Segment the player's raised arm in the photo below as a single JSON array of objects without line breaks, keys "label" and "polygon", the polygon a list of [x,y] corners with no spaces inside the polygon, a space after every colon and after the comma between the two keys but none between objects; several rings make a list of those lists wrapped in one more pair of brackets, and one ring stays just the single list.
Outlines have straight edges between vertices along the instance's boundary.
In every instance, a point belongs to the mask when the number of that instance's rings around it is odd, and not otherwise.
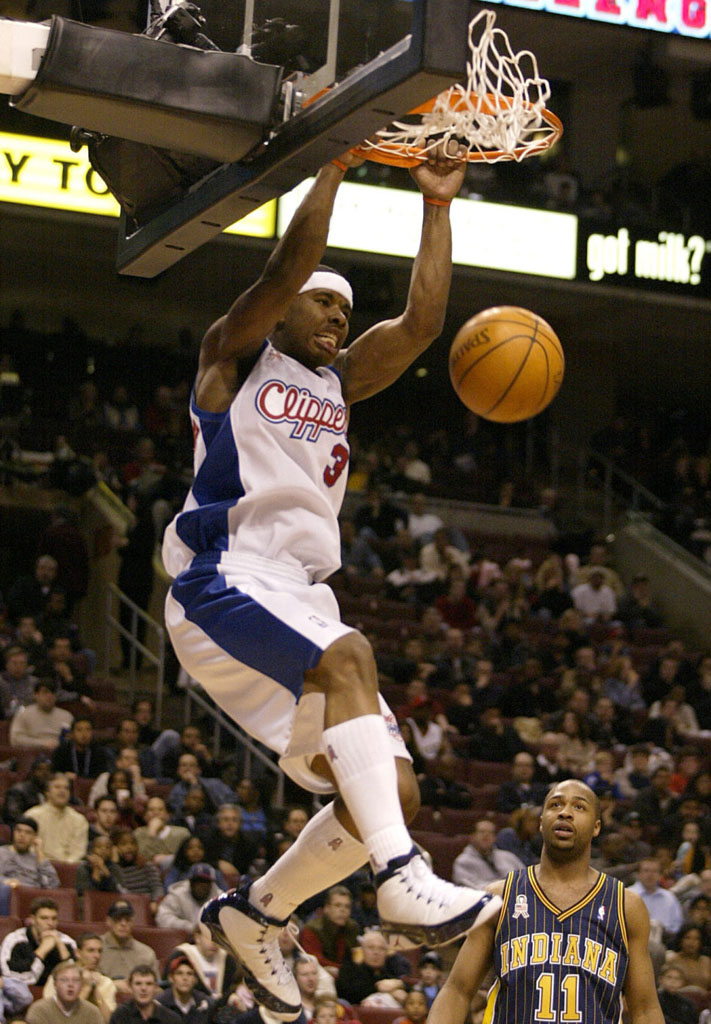
[{"label": "player's raised arm", "polygon": [[401,316],[378,324],[368,330],[339,355],[336,366],[343,380],[344,397],[349,404],[369,397],[392,384],[407,368],[440,334],[443,327],[451,280],[452,248],[448,204],[461,188],[467,163],[445,157],[441,152],[436,152],[429,160],[412,169],[411,173],[423,195],[423,221],[420,247],[412,271],[406,307]]},{"label": "player's raised arm", "polygon": [[[427,1019],[427,1024],[465,1024],[469,1019],[472,1000],[482,984],[492,965],[495,933],[500,913],[494,912],[487,915],[483,921],[478,921],[469,932],[445,983],[434,1001]],[[485,889],[499,897],[503,894],[504,882],[494,882]],[[500,898],[497,902],[498,909],[501,904]]]},{"label": "player's raised arm", "polygon": [[[336,194],[345,172],[334,163],[328,163],[318,174],[312,186],[296,211],[287,229],[270,256],[259,279],[236,299],[226,315],[217,320],[207,331],[201,345],[197,384],[199,391],[208,392],[200,403],[205,409],[210,407],[210,382],[202,381],[212,368],[228,362],[227,375],[232,376],[234,361],[255,355],[265,338],[284,314],[304,283],[318,265],[326,247],[330,219]],[[349,153],[339,158],[339,163],[355,166],[363,162]]]},{"label": "player's raised arm", "polygon": [[629,956],[624,992],[630,1015],[631,1024],[664,1024],[664,1018],[657,996],[653,969],[649,953],[649,917],[646,907],[636,892],[625,890],[625,916],[627,929]]}]

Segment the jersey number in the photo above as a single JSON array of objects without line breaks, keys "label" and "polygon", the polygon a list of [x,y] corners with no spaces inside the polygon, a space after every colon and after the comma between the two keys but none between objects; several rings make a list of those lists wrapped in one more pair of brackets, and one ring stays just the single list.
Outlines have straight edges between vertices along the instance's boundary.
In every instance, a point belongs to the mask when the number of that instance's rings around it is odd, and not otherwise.
[{"label": "jersey number", "polygon": [[536,985],[538,1000],[534,1020],[538,1022],[552,1022],[557,1021],[570,1023],[583,1021],[579,1005],[579,977],[575,974],[567,974],[561,979],[559,997],[561,1001],[562,1009],[559,1013],[554,1004],[554,975],[549,973],[543,973],[537,978]]},{"label": "jersey number", "polygon": [[348,463],[349,453],[347,448],[343,445],[339,443],[334,446],[331,452],[333,463],[325,468],[323,478],[327,486],[332,487],[338,479]]}]

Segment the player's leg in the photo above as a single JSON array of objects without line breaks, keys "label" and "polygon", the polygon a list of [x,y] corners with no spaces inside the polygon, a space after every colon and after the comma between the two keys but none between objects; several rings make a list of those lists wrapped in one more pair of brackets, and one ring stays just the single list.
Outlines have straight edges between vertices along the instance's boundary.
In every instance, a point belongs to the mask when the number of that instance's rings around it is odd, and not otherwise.
[{"label": "player's leg", "polygon": [[350,632],[330,645],[313,671],[307,674],[306,688],[315,687],[325,692],[326,704],[323,744],[327,765],[335,779],[343,803],[334,810],[346,828],[358,835],[366,847],[378,889],[378,908],[385,932],[402,937],[403,944],[439,944],[451,941],[466,932],[493,897],[484,892],[452,885],[433,874],[417,851],[408,832],[399,800],[397,774],[386,720],[380,709],[376,663],[370,644],[360,633]]}]

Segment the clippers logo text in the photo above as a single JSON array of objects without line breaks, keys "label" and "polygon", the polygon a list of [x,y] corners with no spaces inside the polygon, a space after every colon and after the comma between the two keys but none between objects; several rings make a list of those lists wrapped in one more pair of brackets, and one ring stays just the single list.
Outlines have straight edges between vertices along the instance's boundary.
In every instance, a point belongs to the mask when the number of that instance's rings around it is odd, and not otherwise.
[{"label": "clippers logo text", "polygon": [[290,437],[315,442],[323,431],[335,434],[344,434],[347,422],[347,411],[344,404],[336,405],[327,399],[322,399],[314,395],[306,388],[299,388],[294,385],[286,385],[282,380],[270,380],[261,386],[256,396],[256,407],[261,416],[273,423],[285,422],[293,425]]}]

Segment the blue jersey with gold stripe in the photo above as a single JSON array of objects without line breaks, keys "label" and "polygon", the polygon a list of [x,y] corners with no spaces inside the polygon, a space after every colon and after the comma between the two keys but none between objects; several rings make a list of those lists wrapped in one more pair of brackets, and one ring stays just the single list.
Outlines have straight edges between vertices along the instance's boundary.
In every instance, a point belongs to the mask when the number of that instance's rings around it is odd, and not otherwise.
[{"label": "blue jersey with gold stripe", "polygon": [[628,962],[628,948],[624,912],[624,890],[621,882],[602,873],[584,898],[571,908],[561,911],[547,897],[536,881],[535,870],[532,866],[507,876],[495,939],[494,960],[496,979],[489,993],[484,1024],[618,1024],[621,1016],[621,998]]}]

